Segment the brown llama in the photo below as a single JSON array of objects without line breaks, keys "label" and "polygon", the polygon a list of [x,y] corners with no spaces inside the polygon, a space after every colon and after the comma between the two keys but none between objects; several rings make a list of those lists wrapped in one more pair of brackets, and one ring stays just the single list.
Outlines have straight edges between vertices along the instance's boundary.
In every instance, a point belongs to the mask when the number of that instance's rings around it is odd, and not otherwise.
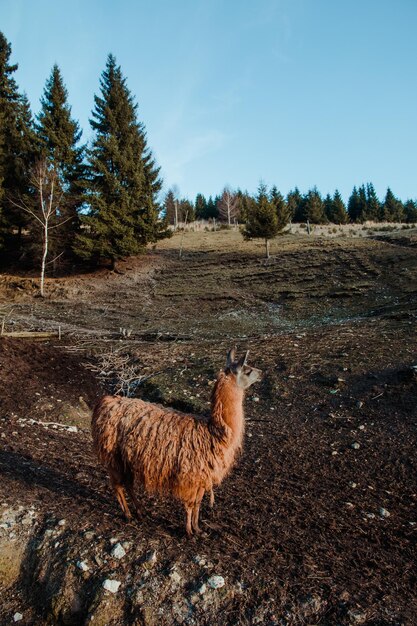
[{"label": "brown llama", "polygon": [[213,487],[219,485],[232,468],[236,458],[242,447],[244,431],[243,399],[245,390],[261,378],[261,371],[246,365],[247,354],[237,361],[234,349],[228,353],[226,369],[219,373],[212,395],[211,416],[207,418],[186,414],[138,399],[110,396],[103,397],[95,407],[92,419],[92,431],[94,447],[100,461],[107,469],[118,501],[127,519],[132,519],[125,495],[125,489],[130,497],[138,517],[140,505],[134,492],[135,484],[140,484],[147,492],[171,495],[179,499],[184,505],[186,512],[186,531],[189,536],[200,531],[198,522],[200,505],[205,492],[209,493],[213,504]]}]

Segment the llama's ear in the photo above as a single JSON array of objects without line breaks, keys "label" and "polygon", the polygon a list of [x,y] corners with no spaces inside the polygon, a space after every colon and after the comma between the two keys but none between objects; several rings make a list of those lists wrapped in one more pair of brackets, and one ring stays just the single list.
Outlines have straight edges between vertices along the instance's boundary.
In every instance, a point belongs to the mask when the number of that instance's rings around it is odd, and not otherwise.
[{"label": "llama's ear", "polygon": [[236,357],[236,348],[232,348],[228,353],[227,357],[226,368],[232,368],[235,363]]},{"label": "llama's ear", "polygon": [[244,365],[246,365],[247,359],[249,352],[250,351],[246,351],[245,355],[240,358],[238,363],[237,364],[237,369],[239,369],[243,368]]}]

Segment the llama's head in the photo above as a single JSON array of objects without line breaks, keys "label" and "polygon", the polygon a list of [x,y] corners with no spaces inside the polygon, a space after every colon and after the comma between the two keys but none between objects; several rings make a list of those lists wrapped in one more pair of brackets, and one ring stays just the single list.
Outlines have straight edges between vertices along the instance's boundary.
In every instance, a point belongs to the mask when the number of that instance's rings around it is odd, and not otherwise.
[{"label": "llama's head", "polygon": [[256,382],[260,380],[262,376],[262,371],[252,367],[247,364],[248,351],[239,359],[236,358],[236,351],[233,347],[228,353],[226,367],[226,373],[229,372],[233,374],[236,378],[236,384],[241,388],[246,389]]}]

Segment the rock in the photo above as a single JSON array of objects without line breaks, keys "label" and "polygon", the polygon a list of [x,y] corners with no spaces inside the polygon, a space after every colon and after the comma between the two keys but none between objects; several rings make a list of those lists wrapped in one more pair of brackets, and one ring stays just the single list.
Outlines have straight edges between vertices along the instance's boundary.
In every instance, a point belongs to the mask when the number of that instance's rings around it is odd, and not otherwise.
[{"label": "rock", "polygon": [[204,583],[199,587],[198,592],[201,596],[202,595],[207,591],[207,587],[205,583]]},{"label": "rock", "polygon": [[78,431],[78,430],[77,426],[68,426],[67,429],[68,432],[72,432],[77,433]]},{"label": "rock", "polygon": [[358,442],[354,442],[351,444],[351,448],[355,449],[356,450],[360,448],[360,444]]},{"label": "rock", "polygon": [[76,564],[76,565],[81,571],[85,572],[89,570],[88,564],[84,561],[78,561]]},{"label": "rock", "polygon": [[59,520],[57,525],[61,527],[64,526],[65,526],[66,522],[66,520],[64,519],[60,519],[62,520]]},{"label": "rock", "polygon": [[13,620],[14,622],[18,622],[22,620],[23,619],[23,615],[19,612],[16,612],[13,617]]},{"label": "rock", "polygon": [[206,559],[203,557],[199,555],[195,555],[195,556],[193,559],[195,563],[201,566],[207,565],[206,564]]},{"label": "rock", "polygon": [[385,517],[385,518],[390,516],[391,515],[389,511],[386,509],[382,507],[379,510],[381,517]]},{"label": "rock", "polygon": [[225,581],[223,577],[219,575],[214,575],[209,578],[207,582],[208,586],[212,588],[213,589],[218,589],[224,586],[225,585]]},{"label": "rock", "polygon": [[170,572],[169,576],[173,584],[178,585],[181,581],[181,577],[179,573],[174,569]]},{"label": "rock", "polygon": [[119,543],[117,543],[111,552],[111,556],[115,557],[113,558],[122,559],[126,554],[126,552],[122,545]]},{"label": "rock", "polygon": [[349,483],[351,488],[355,488],[357,487],[357,483],[355,482],[351,482]]},{"label": "rock", "polygon": [[157,554],[155,550],[151,550],[147,552],[144,559],[144,562],[151,564],[153,564],[156,562],[157,558]]},{"label": "rock", "polygon": [[260,401],[259,397],[255,396],[252,398],[253,402],[258,402]]},{"label": "rock", "polygon": [[362,401],[361,401],[357,401],[356,403],[356,407],[360,409],[361,407],[362,409],[363,403]]},{"label": "rock", "polygon": [[116,580],[107,579],[103,582],[102,586],[104,589],[112,593],[117,593],[121,584],[121,582]]}]

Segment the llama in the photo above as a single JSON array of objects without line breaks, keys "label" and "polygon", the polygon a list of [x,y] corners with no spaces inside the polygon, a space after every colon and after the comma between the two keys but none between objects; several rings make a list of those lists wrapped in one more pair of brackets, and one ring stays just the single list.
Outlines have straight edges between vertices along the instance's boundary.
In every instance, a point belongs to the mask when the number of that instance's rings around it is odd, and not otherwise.
[{"label": "llama", "polygon": [[138,399],[113,396],[105,396],[99,401],[94,410],[92,420],[92,431],[94,448],[100,461],[108,471],[113,489],[123,512],[129,521],[131,516],[125,493],[129,495],[138,518],[140,506],[134,491],[135,484],[141,485],[146,492],[175,496],[183,503],[186,513],[186,531],[188,536],[199,532],[199,508],[205,492],[209,492],[212,505],[214,501],[213,488],[219,485],[232,468],[236,458],[242,448],[244,431],[243,401],[245,390],[261,378],[262,371],[247,365],[248,352],[238,361],[233,348],[228,354],[225,370],[219,373],[212,395],[210,418],[186,414]]}]

